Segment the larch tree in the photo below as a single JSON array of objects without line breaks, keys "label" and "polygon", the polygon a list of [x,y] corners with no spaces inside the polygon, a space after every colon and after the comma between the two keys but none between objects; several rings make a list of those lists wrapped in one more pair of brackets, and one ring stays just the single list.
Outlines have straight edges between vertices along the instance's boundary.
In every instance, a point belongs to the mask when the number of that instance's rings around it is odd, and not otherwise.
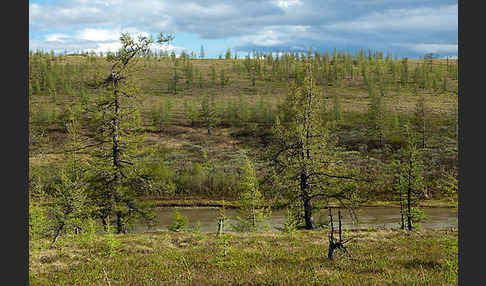
[{"label": "larch tree", "polygon": [[384,139],[385,135],[384,131],[385,127],[384,125],[385,121],[385,109],[383,99],[383,94],[378,94],[374,81],[370,78],[368,85],[368,90],[370,102],[369,108],[367,116],[368,123],[368,127],[367,131],[368,135],[372,140],[376,140],[379,146],[384,146]]},{"label": "larch tree", "polygon": [[422,190],[424,185],[423,170],[423,164],[420,151],[417,147],[414,138],[413,130],[411,130],[406,124],[405,128],[408,140],[405,148],[402,152],[402,157],[399,163],[397,164],[398,168],[396,187],[397,192],[401,194],[399,199],[403,200],[402,205],[402,209],[405,208],[404,212],[407,220],[407,229],[411,230],[415,227],[414,224],[425,218],[422,210],[418,207],[418,203],[423,199],[424,195]]},{"label": "larch tree", "polygon": [[198,77],[197,75],[198,81],[199,88],[203,88],[203,78],[202,73],[201,71],[197,69],[196,72],[197,70]]},{"label": "larch tree", "polygon": [[198,110],[196,110],[195,104],[196,104],[194,100],[185,100],[183,104],[184,108],[184,113],[187,119],[189,120],[191,128],[192,127],[194,127],[196,122],[198,118]]},{"label": "larch tree", "polygon": [[214,100],[214,99],[209,97],[208,95],[204,95],[201,103],[201,107],[199,111],[199,117],[202,122],[207,129],[209,136],[211,133],[211,128],[215,127],[219,122],[219,115],[215,107]]},{"label": "larch tree", "polygon": [[401,219],[400,223],[400,227],[403,231],[405,229],[406,201],[406,193],[405,182],[401,176],[401,164],[399,160],[394,160],[389,168],[394,171],[393,176],[393,181],[392,192],[393,200],[399,202],[400,210],[400,215]]},{"label": "larch tree", "polygon": [[407,59],[406,57],[402,59],[400,68],[401,80],[401,85],[406,88],[408,84],[408,75],[409,77],[408,68],[408,57]]},{"label": "larch tree", "polygon": [[[112,63],[110,74],[102,80],[101,76],[94,86],[99,90],[100,97],[94,108],[93,116],[95,125],[91,135],[96,142],[93,146],[91,155],[93,159],[91,163],[92,177],[91,181],[92,197],[100,211],[99,215],[105,227],[109,222],[110,216],[115,215],[116,229],[118,233],[125,233],[130,223],[137,217],[150,221],[153,217],[136,198],[151,185],[149,178],[139,173],[140,166],[137,157],[142,139],[138,131],[141,123],[140,111],[137,107],[139,91],[131,78],[134,69],[140,57],[147,53],[153,41],[152,37],[138,36],[138,39],[133,38],[127,33],[122,33],[120,38],[121,47],[118,53],[107,55],[107,61]],[[172,39],[172,36],[165,36],[160,32],[157,42],[161,44],[165,43]]]},{"label": "larch tree", "polygon": [[334,94],[333,97],[333,107],[334,119],[336,123],[340,121],[341,115],[341,110],[339,102],[339,98],[337,94]]},{"label": "larch tree", "polygon": [[159,132],[160,132],[164,129],[162,128],[167,127],[167,126],[171,119],[172,113],[172,108],[173,104],[171,98],[169,97],[165,100],[157,106],[153,106],[152,111],[152,117],[153,125],[158,127]]},{"label": "larch tree", "polygon": [[232,59],[231,54],[231,50],[232,49],[228,48],[225,54],[225,60],[230,60]]},{"label": "larch tree", "polygon": [[255,170],[251,161],[245,154],[243,157],[243,165],[241,168],[242,173],[238,187],[239,191],[239,195],[240,209],[243,217],[237,216],[238,224],[234,226],[236,230],[247,231],[256,231],[260,227],[260,223],[270,214],[269,208],[265,207],[265,201],[263,195],[260,191],[258,185],[258,181],[256,177]]},{"label": "larch tree", "polygon": [[172,74],[172,76],[168,84],[169,88],[168,88],[170,93],[171,91],[174,95],[177,94],[177,84],[180,78],[181,78],[177,71],[177,68],[175,64],[174,63]]},{"label": "larch tree", "polygon": [[413,123],[416,130],[421,136],[420,141],[421,139],[421,147],[422,149],[426,148],[426,114],[425,97],[423,93],[422,93],[419,98],[416,105],[415,112],[413,119]]},{"label": "larch tree", "polygon": [[214,85],[216,84],[216,70],[213,64],[211,67],[210,65],[210,72],[211,84]]},{"label": "larch tree", "polygon": [[66,125],[68,136],[68,141],[66,153],[66,168],[61,168],[59,172],[59,181],[54,188],[55,190],[50,199],[52,203],[47,208],[49,214],[52,219],[52,223],[54,228],[54,235],[52,243],[54,244],[62,233],[71,233],[78,234],[84,229],[87,221],[93,215],[95,208],[92,204],[88,195],[86,175],[87,173],[86,166],[78,155],[78,151],[81,147],[82,149],[79,116],[82,111],[79,105],[74,105],[68,109],[69,115]]},{"label": "larch tree", "polygon": [[227,75],[225,75],[225,71],[224,68],[220,70],[220,80],[221,88],[223,88],[228,84],[229,80],[229,76]]},{"label": "larch tree", "polygon": [[281,107],[281,114],[276,117],[273,129],[273,141],[267,154],[272,163],[273,171],[273,178],[284,193],[288,194],[290,202],[298,200],[302,203],[303,211],[304,228],[311,229],[315,227],[312,215],[313,211],[312,200],[318,197],[325,199],[328,203],[332,200],[338,201],[342,206],[351,208],[358,200],[356,184],[358,180],[353,177],[348,169],[344,164],[348,152],[340,152],[336,146],[336,140],[329,132],[323,120],[321,109],[322,92],[314,83],[309,61],[306,74],[302,85],[291,85],[285,101]]}]

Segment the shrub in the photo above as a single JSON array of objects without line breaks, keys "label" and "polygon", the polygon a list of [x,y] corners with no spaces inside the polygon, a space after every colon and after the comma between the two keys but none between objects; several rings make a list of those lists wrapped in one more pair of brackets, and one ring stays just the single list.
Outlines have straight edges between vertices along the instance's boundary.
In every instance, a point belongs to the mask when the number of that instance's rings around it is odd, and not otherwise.
[{"label": "shrub", "polygon": [[[423,209],[416,207],[412,207],[410,212],[410,216],[412,221],[413,228],[418,229],[422,226],[418,223],[421,222],[422,222],[428,219],[427,215],[426,217],[423,210]],[[407,214],[407,210],[405,210],[405,214]]]},{"label": "shrub", "polygon": [[39,203],[35,202],[31,199],[29,202],[29,239],[34,240],[46,237],[48,235],[49,225],[47,216],[45,210]]},{"label": "shrub", "polygon": [[169,230],[177,232],[183,230],[185,230],[188,223],[188,218],[185,216],[181,215],[181,214],[177,209],[174,213],[174,220],[172,225],[168,227]]},{"label": "shrub", "polygon": [[111,226],[110,222],[109,221],[106,225],[105,233],[104,240],[105,238],[106,248],[106,253],[109,257],[113,257],[117,255],[119,253],[119,249],[122,245],[120,241],[116,239]]}]

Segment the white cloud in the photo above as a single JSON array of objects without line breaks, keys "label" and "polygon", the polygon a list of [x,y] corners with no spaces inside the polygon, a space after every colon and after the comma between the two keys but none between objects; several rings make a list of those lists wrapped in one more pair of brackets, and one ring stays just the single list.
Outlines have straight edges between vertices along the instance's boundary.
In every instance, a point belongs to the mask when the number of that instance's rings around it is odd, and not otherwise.
[{"label": "white cloud", "polygon": [[97,53],[101,52],[105,53],[109,51],[114,52],[115,52],[121,48],[121,46],[120,42],[108,42],[104,43],[97,43],[97,48],[93,49],[90,49]]},{"label": "white cloud", "polygon": [[[97,47],[93,49],[86,49],[89,51],[93,50],[93,51],[97,53],[101,52],[105,53],[109,51],[114,52],[118,51],[121,47],[121,43],[118,41],[114,41],[112,42],[96,43]],[[184,47],[171,45],[167,45],[153,44],[152,46],[152,50],[155,51],[166,51],[170,53],[170,52],[174,51],[174,52],[178,57],[182,52],[183,51],[187,51]]]},{"label": "white cloud", "polygon": [[300,25],[291,25],[293,26],[288,26],[287,29],[292,32],[304,32],[308,31],[311,27],[307,25],[308,26]]},{"label": "white cloud", "polygon": [[58,13],[59,12],[62,15],[68,17],[77,17],[82,15],[91,14],[96,14],[101,13],[101,10],[95,7],[72,7],[74,8],[69,8],[59,9]]},{"label": "white cloud", "polygon": [[135,38],[139,36],[139,35],[147,37],[149,36],[149,33],[144,31],[140,31],[134,28],[130,27],[129,28],[119,29],[92,29],[90,28],[81,30],[76,34],[76,38],[80,40],[98,42],[108,42],[119,41],[122,32],[128,33]]},{"label": "white cloud", "polygon": [[65,34],[57,33],[53,33],[55,34],[49,34],[44,37],[45,41],[50,42],[63,42],[66,40],[63,40],[69,38],[69,36]]},{"label": "white cloud", "polygon": [[78,33],[76,37],[82,40],[91,41],[114,41],[119,39],[120,35],[120,31],[115,30],[99,29],[84,29]]},{"label": "white cloud", "polygon": [[154,44],[153,49],[151,50],[158,51],[166,51],[169,53],[173,52],[172,51],[178,56],[183,52],[181,51],[186,51],[187,53],[187,49],[181,46],[167,45]]},{"label": "white cloud", "polygon": [[310,28],[310,26],[298,25],[280,25],[276,26],[270,26],[265,28],[261,31],[256,32],[256,33],[251,35],[243,36],[239,39],[246,44],[251,44],[259,46],[269,47],[277,45],[281,45],[290,42],[295,35],[301,34],[308,31]]},{"label": "white cloud", "polygon": [[288,8],[294,6],[301,6],[303,5],[301,1],[299,0],[277,0],[277,5],[282,8]]},{"label": "white cloud", "polygon": [[251,44],[261,46],[272,46],[281,44],[285,42],[286,41],[282,39],[282,35],[275,31],[270,29],[269,29],[256,33],[258,34],[240,37],[242,41]]},{"label": "white cloud", "polygon": [[[40,49],[48,51],[52,50],[56,53],[62,53],[66,51],[70,52],[75,51],[93,51],[97,53],[101,52],[105,53],[109,51],[114,52],[118,51],[121,47],[121,44],[119,40],[120,34],[119,30],[95,29],[84,29],[72,37],[65,34],[55,33],[46,35],[43,40],[29,40],[29,49],[34,50]],[[178,56],[183,51],[188,51],[184,47],[172,45],[154,43],[151,50],[173,52]],[[139,35],[145,36],[149,36],[149,33],[142,31],[138,31],[132,28],[124,29],[124,32],[128,32],[133,38]]]}]

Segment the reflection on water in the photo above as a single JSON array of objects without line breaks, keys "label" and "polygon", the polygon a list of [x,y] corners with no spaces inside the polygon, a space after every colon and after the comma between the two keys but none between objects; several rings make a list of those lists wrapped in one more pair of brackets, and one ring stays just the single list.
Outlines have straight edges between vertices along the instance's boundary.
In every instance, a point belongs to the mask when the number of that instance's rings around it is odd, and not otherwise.
[{"label": "reflection on water", "polygon": [[[149,230],[146,226],[138,225],[135,227],[135,231],[166,230],[168,226],[172,224],[175,210],[179,210],[181,214],[188,217],[190,230],[199,221],[202,232],[216,232],[217,228],[217,217],[219,213],[219,209],[214,207],[163,207],[156,209],[156,215],[157,219],[156,226]],[[361,209],[357,212],[359,221],[358,224],[354,223],[349,213],[343,210],[342,215],[343,229],[382,228],[391,229],[400,227],[400,213],[398,208],[384,207],[367,207]],[[421,223],[422,227],[426,229],[456,228],[458,224],[457,210],[452,208],[424,208],[425,215],[430,219]],[[276,231],[284,225],[285,221],[286,209],[281,210],[274,210],[271,215],[266,221],[271,227],[270,231]],[[314,211],[314,220],[316,224],[327,224],[328,218],[328,210]],[[233,219],[241,213],[236,209],[226,209],[226,215],[230,218],[229,223],[225,229],[231,231],[230,224],[237,222]],[[337,218],[337,211],[334,209],[333,217]],[[336,221],[335,226],[338,226]]]}]

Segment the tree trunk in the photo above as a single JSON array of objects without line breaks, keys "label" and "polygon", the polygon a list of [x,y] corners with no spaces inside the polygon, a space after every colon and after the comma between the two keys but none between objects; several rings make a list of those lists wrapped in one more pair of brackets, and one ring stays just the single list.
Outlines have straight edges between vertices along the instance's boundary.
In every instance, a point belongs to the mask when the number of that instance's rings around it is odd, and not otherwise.
[{"label": "tree trunk", "polygon": [[339,238],[339,242],[342,242],[342,230],[341,215],[340,209],[338,209],[338,224]]},{"label": "tree trunk", "polygon": [[62,223],[58,228],[55,236],[51,244],[52,245],[56,243],[58,238],[60,235],[63,228],[65,224],[66,223]]},{"label": "tree trunk", "polygon": [[252,227],[255,228],[256,226],[256,213],[255,208],[256,207],[252,206],[251,219]]},{"label": "tree trunk", "polygon": [[407,217],[408,229],[409,231],[412,230],[412,226],[411,209],[411,179],[412,165],[412,161],[410,157],[409,160],[409,166],[410,164],[408,179],[407,201],[407,209],[408,207]]},{"label": "tree trunk", "polygon": [[407,207],[408,211],[407,212],[407,216],[408,230],[412,230],[411,210],[411,189],[409,186],[407,194]]},{"label": "tree trunk", "polygon": [[220,218],[218,222],[218,228],[217,235],[218,237],[222,235],[223,233],[223,229],[224,225],[223,227],[224,219],[222,218]]},{"label": "tree trunk", "polygon": [[305,222],[305,228],[308,229],[314,229],[314,224],[312,214],[312,203],[310,198],[309,197],[305,197],[307,198],[304,198],[304,210],[305,216],[304,214]]},{"label": "tree trunk", "polygon": [[106,232],[107,228],[107,216],[103,216],[101,217],[103,228]]},{"label": "tree trunk", "polygon": [[401,229],[404,230],[405,228],[404,220],[403,205],[402,191],[400,189],[400,206],[401,222]]},{"label": "tree trunk", "polygon": [[426,147],[426,126],[425,117],[425,113],[424,111],[423,118],[422,135],[422,148],[425,149]]},{"label": "tree trunk", "polygon": [[333,260],[335,248],[333,243],[330,239],[330,243],[328,251],[328,259]]},{"label": "tree trunk", "polygon": [[[118,83],[115,79],[114,86],[114,94],[115,98],[114,101],[115,115],[113,118],[113,135],[112,139],[113,149],[112,153],[113,159],[113,165],[115,168],[114,183],[115,181],[114,192],[114,197],[115,205],[120,203],[120,198],[118,192],[121,185],[120,167],[120,149],[119,134],[120,112]],[[122,219],[123,219],[123,215],[121,211],[116,211],[116,217],[117,233],[120,233],[124,231]]]},{"label": "tree trunk", "polygon": [[301,176],[300,181],[301,179],[300,185],[304,210],[305,229],[314,229],[314,224],[312,216],[312,205],[311,198],[308,193],[309,189],[308,182],[307,184],[308,176],[304,173],[302,173]]},{"label": "tree trunk", "polygon": [[329,213],[331,228],[331,232],[329,236],[329,244],[328,255],[328,259],[332,260],[334,256],[334,252],[336,248],[336,245],[335,240],[333,235],[334,229],[333,224],[333,220],[331,208],[329,208]]}]

